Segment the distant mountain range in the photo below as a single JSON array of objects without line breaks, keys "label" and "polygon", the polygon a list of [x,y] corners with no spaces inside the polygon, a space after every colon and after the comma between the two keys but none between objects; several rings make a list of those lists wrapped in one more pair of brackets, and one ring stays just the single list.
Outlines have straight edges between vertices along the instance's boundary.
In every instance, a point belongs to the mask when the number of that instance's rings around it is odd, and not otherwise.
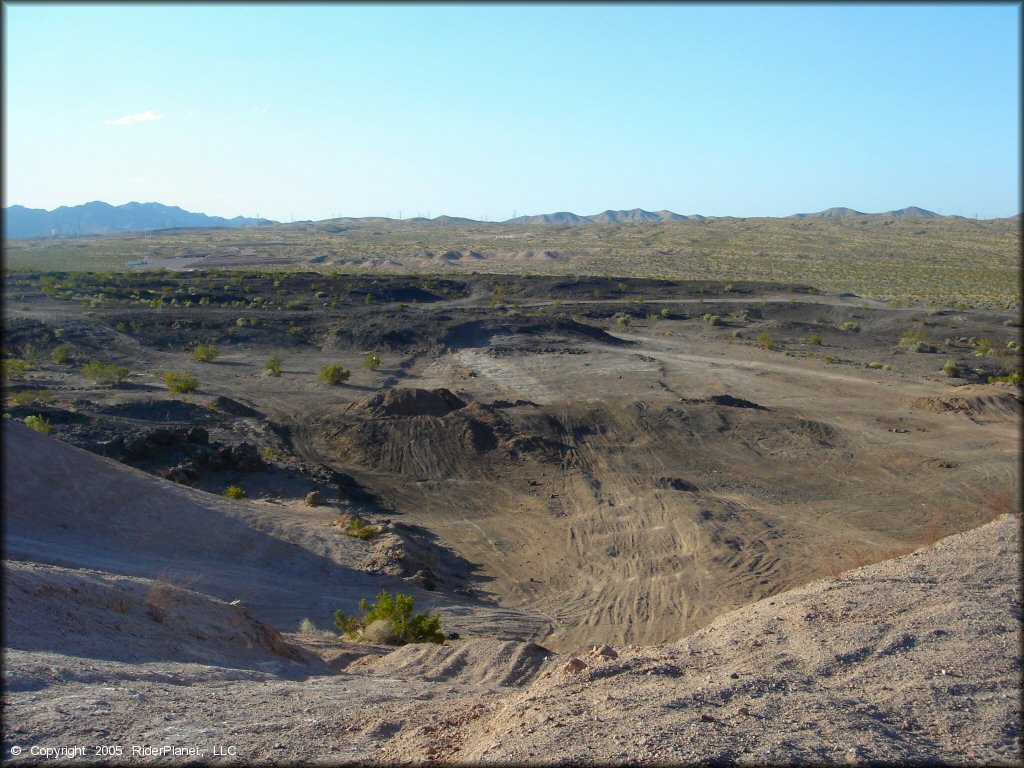
[{"label": "distant mountain range", "polygon": [[[178,207],[152,203],[141,204],[134,202],[119,206],[98,201],[72,207],[63,206],[51,211],[14,205],[3,210],[4,237],[9,239],[80,235],[114,234],[127,232],[181,228],[235,228],[256,226],[257,219],[238,216],[230,219],[186,211]],[[652,212],[639,209],[626,210],[607,210],[599,214],[584,216],[569,212],[561,212],[513,218],[499,223],[519,225],[571,225],[636,223],[680,221],[711,221],[741,218],[730,216],[681,215],[667,210]],[[286,229],[304,229],[314,224],[318,231],[341,232],[358,225],[396,223],[437,223],[445,225],[482,223],[470,218],[439,216],[432,219],[420,217],[397,220],[380,217],[345,217],[314,222],[307,221],[284,224],[260,218],[259,223]],[[803,213],[781,218],[810,219],[829,219],[868,216],[894,218],[964,218],[959,216],[948,217],[914,206],[874,214],[870,214],[843,207],[835,207],[814,213]]]},{"label": "distant mountain range", "polygon": [[[8,239],[79,235],[102,235],[136,231],[194,227],[235,228],[255,225],[258,220],[240,216],[230,219],[186,211],[176,206],[167,206],[157,203],[143,203],[131,202],[117,207],[98,200],[77,206],[62,206],[51,211],[15,205],[3,209],[3,236]],[[274,223],[261,218],[261,223]]]}]

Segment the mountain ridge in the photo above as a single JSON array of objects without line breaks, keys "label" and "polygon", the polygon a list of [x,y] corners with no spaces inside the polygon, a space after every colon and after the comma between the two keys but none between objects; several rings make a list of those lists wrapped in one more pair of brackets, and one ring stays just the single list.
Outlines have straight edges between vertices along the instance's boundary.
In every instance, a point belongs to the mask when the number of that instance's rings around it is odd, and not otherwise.
[{"label": "mountain ridge", "polygon": [[140,203],[134,201],[118,206],[101,201],[93,201],[77,206],[60,206],[52,210],[29,208],[18,204],[3,208],[4,239],[51,237],[75,235],[103,235],[152,230],[194,227],[233,228],[252,226],[259,222],[276,223],[268,220],[237,216],[231,219],[187,211],[178,206],[169,206],[156,202]]},{"label": "mountain ridge", "polygon": [[[917,206],[910,206],[878,213],[867,213],[847,207],[833,207],[813,213],[798,213],[780,217],[751,216],[747,217],[727,216],[683,215],[664,209],[654,212],[638,208],[623,210],[608,209],[594,215],[581,215],[567,211],[520,216],[497,222],[486,222],[464,217],[443,215],[432,218],[414,217],[399,219],[378,216],[358,217],[347,216],[313,221],[309,220],[283,223],[263,218],[256,219],[239,216],[230,219],[187,211],[178,206],[132,202],[117,207],[99,200],[76,206],[61,206],[50,211],[13,205],[3,209],[4,239],[12,239],[115,234],[131,232],[185,228],[238,228],[265,224],[286,228],[300,228],[313,225],[324,231],[340,233],[353,226],[372,224],[401,223],[452,225],[488,223],[531,226],[562,225],[617,224],[684,221],[705,222],[734,220],[743,218],[812,219],[841,219],[859,217],[962,219],[962,216],[945,216]],[[999,218],[1020,219],[1021,214]]]}]

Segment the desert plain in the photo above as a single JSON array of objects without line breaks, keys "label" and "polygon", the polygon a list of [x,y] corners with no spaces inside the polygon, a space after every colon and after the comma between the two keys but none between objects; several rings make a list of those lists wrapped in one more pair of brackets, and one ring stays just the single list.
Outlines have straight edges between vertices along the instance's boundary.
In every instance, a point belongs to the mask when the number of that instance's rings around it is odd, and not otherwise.
[{"label": "desert plain", "polygon": [[[91,762],[438,763],[921,762],[1020,764],[1020,384],[1009,380],[1020,365],[1019,305],[905,302],[824,289],[809,282],[661,278],[584,273],[575,261],[533,250],[491,272],[486,254],[450,250],[423,272],[402,264],[331,267],[331,259],[197,254],[102,272],[8,270],[4,283],[4,758],[13,764],[42,762],[41,749],[83,744]],[[342,636],[333,620],[384,590],[412,595],[417,611],[438,612],[446,643],[396,647]],[[132,753],[132,747],[203,748],[204,753]],[[333,385],[320,374],[334,364],[350,373]]]}]

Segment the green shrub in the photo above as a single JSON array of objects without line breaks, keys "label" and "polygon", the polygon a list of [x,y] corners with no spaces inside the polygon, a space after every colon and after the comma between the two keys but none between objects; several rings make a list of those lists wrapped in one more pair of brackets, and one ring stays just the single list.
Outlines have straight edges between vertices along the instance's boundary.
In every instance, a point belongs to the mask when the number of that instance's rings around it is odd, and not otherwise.
[{"label": "green shrub", "polygon": [[51,358],[55,363],[62,364],[66,362],[70,359],[70,351],[68,347],[62,346],[58,346],[51,351]]},{"label": "green shrub", "polygon": [[827,364],[831,364],[835,363],[835,358],[831,355],[826,354],[821,357],[823,362]]},{"label": "green shrub", "polygon": [[363,367],[368,370],[375,371],[381,366],[381,356],[377,353],[370,353],[365,356],[363,362]]},{"label": "green shrub", "polygon": [[960,376],[959,367],[954,360],[947,360],[942,369],[944,374],[948,377],[956,377]]},{"label": "green shrub", "polygon": [[219,356],[219,351],[215,345],[200,345],[195,346],[191,351],[192,356],[196,361],[203,362],[207,362],[215,360]]},{"label": "green shrub", "polygon": [[873,361],[866,364],[868,368],[875,369],[883,369],[883,363],[877,361]]},{"label": "green shrub", "polygon": [[39,415],[30,415],[25,418],[25,424],[30,428],[45,435],[51,434],[51,426],[48,420]]},{"label": "green shrub", "polygon": [[838,326],[840,330],[847,331],[852,331],[856,332],[860,330],[860,324],[855,320],[847,320],[842,322]]},{"label": "green shrub", "polygon": [[349,379],[351,375],[349,371],[339,364],[331,364],[322,368],[318,378],[324,382],[331,385],[340,385]]},{"label": "green shrub", "polygon": [[362,618],[348,617],[340,611],[335,611],[335,625],[347,635],[368,640],[385,636],[387,627],[377,623],[368,633],[369,628],[377,622],[387,622],[390,626],[392,642],[400,644],[430,642],[443,645],[445,638],[440,629],[440,614],[421,613],[413,614],[414,602],[412,596],[396,593],[393,598],[386,590],[382,590],[373,604],[364,599],[360,601],[359,608],[364,614]]},{"label": "green shrub", "polygon": [[668,319],[670,316],[670,312],[669,308],[664,308],[660,310],[660,315],[662,319]]},{"label": "green shrub", "polygon": [[992,343],[990,339],[986,338],[980,338],[977,343],[977,347],[975,353],[976,356],[984,356],[992,351]]},{"label": "green shrub", "polygon": [[823,343],[820,335],[814,334],[808,337],[808,343],[815,345],[820,345]]},{"label": "green shrub", "polygon": [[629,326],[631,322],[631,316],[627,314],[617,316],[617,325],[620,327],[625,328]]},{"label": "green shrub", "polygon": [[129,374],[129,370],[112,363],[106,363],[96,360],[90,360],[83,365],[82,372],[85,377],[97,384],[105,386],[115,386],[125,380]]},{"label": "green shrub", "polygon": [[763,332],[757,335],[757,341],[761,346],[767,350],[772,350],[774,347],[774,343],[771,336],[768,332]]},{"label": "green shrub", "polygon": [[180,373],[168,372],[162,375],[163,380],[169,391],[176,393],[190,393],[195,392],[198,388],[198,380],[196,376],[188,372]]},{"label": "green shrub", "polygon": [[716,326],[721,325],[721,319],[719,315],[709,313],[703,315],[702,318],[703,322],[711,326]]},{"label": "green shrub", "polygon": [[273,356],[266,361],[264,368],[265,375],[279,377],[282,372],[282,361],[278,356]]},{"label": "green shrub", "polygon": [[1017,370],[1009,374],[997,376],[989,376],[988,381],[990,383],[1010,383],[1020,385],[1024,379],[1024,370],[1018,368]]},{"label": "green shrub", "polygon": [[364,520],[357,516],[353,516],[341,531],[346,535],[364,540],[371,539],[380,533],[380,527],[375,525],[367,525]]},{"label": "green shrub", "polygon": [[4,380],[17,377],[31,369],[31,365],[23,360],[15,358],[10,358],[2,360],[2,376]]},{"label": "green shrub", "polygon": [[228,485],[223,494],[227,498],[237,500],[244,498],[246,495],[243,489],[235,485]]}]

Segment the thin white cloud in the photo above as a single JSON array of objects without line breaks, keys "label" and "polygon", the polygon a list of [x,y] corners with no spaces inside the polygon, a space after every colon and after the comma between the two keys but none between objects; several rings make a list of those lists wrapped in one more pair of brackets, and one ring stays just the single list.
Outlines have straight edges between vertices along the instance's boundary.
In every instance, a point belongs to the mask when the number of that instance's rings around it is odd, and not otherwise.
[{"label": "thin white cloud", "polygon": [[132,115],[125,116],[112,120],[108,120],[106,124],[121,126],[144,122],[154,121],[162,119],[164,116],[152,110]]},{"label": "thin white cloud", "polygon": [[249,110],[252,113],[265,113],[268,111],[264,108],[258,107],[254,107]]}]

